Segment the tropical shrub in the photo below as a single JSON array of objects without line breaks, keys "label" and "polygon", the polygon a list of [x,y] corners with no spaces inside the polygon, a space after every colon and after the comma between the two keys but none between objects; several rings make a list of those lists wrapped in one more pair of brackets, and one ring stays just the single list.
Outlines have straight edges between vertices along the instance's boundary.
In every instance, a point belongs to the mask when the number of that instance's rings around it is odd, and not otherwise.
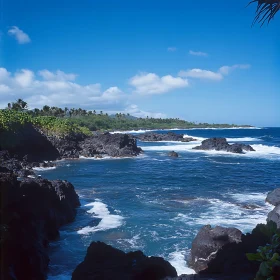
[{"label": "tropical shrub", "polygon": [[261,246],[258,248],[256,253],[250,253],[246,254],[248,260],[252,261],[256,261],[260,262],[259,270],[256,275],[255,280],[280,280],[280,233],[275,223],[271,222],[266,225],[268,235],[269,234],[273,233],[270,244],[266,244],[266,246]]}]

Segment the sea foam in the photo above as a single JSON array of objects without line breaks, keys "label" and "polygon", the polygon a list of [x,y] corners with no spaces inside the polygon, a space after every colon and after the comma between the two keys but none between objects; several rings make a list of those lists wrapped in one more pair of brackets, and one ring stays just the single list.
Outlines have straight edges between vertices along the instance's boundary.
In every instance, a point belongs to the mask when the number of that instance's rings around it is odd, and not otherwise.
[{"label": "sea foam", "polygon": [[92,214],[92,217],[98,218],[102,219],[101,220],[98,225],[93,227],[87,226],[77,231],[78,234],[87,234],[99,231],[105,231],[111,229],[120,227],[123,223],[124,217],[117,215],[111,214],[109,210],[108,211],[108,206],[100,201],[96,201],[85,205],[87,207],[92,207],[91,209],[87,211],[90,214]]},{"label": "sea foam", "polygon": [[56,169],[56,166],[52,166],[54,167],[36,167],[32,168],[33,170],[38,171],[46,171]]},{"label": "sea foam", "polygon": [[188,267],[187,268],[185,257],[186,251],[176,251],[171,253],[170,253],[167,259],[176,270],[178,275],[185,274],[196,274],[196,272],[192,269]]},{"label": "sea foam", "polygon": [[[187,214],[180,213],[173,219],[179,220],[187,224],[192,226],[209,224],[212,226],[216,226],[235,227],[239,229],[244,232],[247,232],[251,230],[259,223],[265,223],[268,212],[274,208],[271,205],[263,203],[267,194],[261,193],[250,193],[246,194],[242,193],[243,194],[226,194],[234,198],[235,202],[231,202],[215,198],[204,199],[208,203],[207,210],[202,213],[197,217],[193,217]],[[259,203],[255,209],[248,209],[245,207],[247,203],[256,203],[257,202]],[[246,200],[242,201],[242,196],[247,198]],[[246,202],[246,204],[239,203],[241,202]]]}]

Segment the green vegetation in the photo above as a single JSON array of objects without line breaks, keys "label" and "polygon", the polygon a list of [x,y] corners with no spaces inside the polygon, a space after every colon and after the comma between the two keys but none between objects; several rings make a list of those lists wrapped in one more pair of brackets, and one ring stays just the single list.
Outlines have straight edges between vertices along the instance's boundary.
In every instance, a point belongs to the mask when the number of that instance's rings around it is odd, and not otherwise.
[{"label": "green vegetation", "polygon": [[277,229],[277,225],[273,222],[269,222],[269,223],[263,227],[266,231],[266,236],[270,236],[271,242],[270,244],[266,244],[266,246],[261,246],[257,249],[257,253],[250,253],[246,254],[248,259],[248,260],[261,262],[259,269],[256,276],[254,280],[276,280],[280,278],[280,233]]},{"label": "green vegetation", "polygon": [[20,99],[16,102],[11,104],[9,103],[7,108],[2,111],[2,116],[6,111],[6,117],[2,117],[1,126],[7,128],[7,126],[16,127],[16,123],[22,124],[26,122],[30,122],[41,128],[51,132],[65,134],[81,130],[83,134],[88,134],[90,129],[92,131],[102,130],[100,131],[109,130],[128,130],[151,129],[166,129],[179,128],[183,129],[192,128],[222,128],[237,127],[237,125],[231,124],[219,124],[197,123],[181,120],[178,118],[149,118],[148,116],[145,118],[139,118],[133,117],[128,114],[117,113],[113,116],[110,116],[106,113],[105,115],[101,110],[98,114],[95,110],[89,111],[80,108],[76,109],[72,108],[70,109],[66,107],[64,109],[57,107],[50,107],[46,105],[41,109],[27,110],[27,103]]},{"label": "green vegetation", "polygon": [[65,136],[73,133],[78,134],[78,133],[86,135],[92,135],[88,128],[78,126],[77,124],[72,123],[67,119],[58,118],[50,116],[43,116],[33,117],[31,113],[21,111],[5,109],[6,110],[0,110],[0,132],[15,132],[26,125],[31,124],[38,128],[42,130],[47,134],[50,135],[54,134],[60,136]]}]

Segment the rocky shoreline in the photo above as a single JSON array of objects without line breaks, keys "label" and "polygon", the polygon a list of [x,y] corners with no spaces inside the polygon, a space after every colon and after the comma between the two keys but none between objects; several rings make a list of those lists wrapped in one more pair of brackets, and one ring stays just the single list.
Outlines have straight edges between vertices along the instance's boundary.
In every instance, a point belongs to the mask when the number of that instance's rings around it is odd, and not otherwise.
[{"label": "rocky shoreline", "polygon": [[[17,133],[15,142],[7,143],[10,138],[14,139],[15,135],[4,135],[1,140],[5,145],[0,145],[0,175],[1,207],[1,250],[3,258],[0,273],[3,280],[22,280],[26,279],[37,280],[46,279],[49,261],[47,250],[49,242],[58,238],[60,226],[71,222],[75,219],[76,208],[80,206],[79,199],[72,184],[66,181],[56,180],[52,181],[40,178],[27,178],[34,175],[33,167],[54,167],[52,161],[57,159],[102,156],[106,154],[113,157],[138,156],[142,151],[137,145],[137,140],[132,136],[124,134],[114,134],[106,133],[89,136],[75,135],[70,135],[65,138],[46,135],[32,127],[27,127],[28,131]],[[145,256],[141,251],[126,253],[100,242],[94,242],[89,246],[85,260],[74,270],[72,279],[177,279],[251,280],[258,270],[259,263],[248,261],[245,254],[255,252],[259,246],[267,244],[270,239],[265,225],[259,225],[249,234],[244,235],[238,229],[218,227],[213,228],[209,225],[205,225],[198,233],[192,244],[191,254],[188,263],[197,273],[196,275],[185,275],[177,276],[176,270],[168,262],[161,258]],[[214,138],[203,141],[201,146],[194,149],[211,149],[224,150],[235,153],[242,153],[253,149],[250,145],[237,144],[229,145],[225,138]],[[267,196],[267,201],[276,207],[268,215],[268,222],[280,225],[280,189],[276,189]],[[170,134],[147,134],[140,139],[157,139],[155,141],[196,141],[192,139],[184,140],[183,135],[178,135]],[[160,139],[174,139],[172,140],[158,140]]]},{"label": "rocky shoreline", "polygon": [[46,279],[49,261],[48,252],[48,246],[49,242],[58,238],[60,226],[72,222],[76,214],[76,208],[81,204],[72,184],[66,181],[57,180],[51,181],[39,178],[34,179],[26,178],[22,180],[18,180],[16,174],[2,167],[0,174],[1,208],[1,272],[0,270],[1,279],[9,279],[26,280],[24,279],[37,280]]},{"label": "rocky shoreline", "polygon": [[[88,280],[115,279],[129,279],[138,280],[142,279],[155,280],[254,280],[261,263],[254,261],[249,261],[246,256],[247,253],[255,253],[260,246],[264,246],[269,243],[273,234],[272,228],[276,228],[275,222],[279,225],[280,219],[278,215],[276,219],[274,213],[280,206],[280,188],[268,194],[267,201],[275,205],[275,209],[268,214],[267,224],[260,224],[255,227],[251,233],[244,234],[239,230],[235,228],[228,228],[217,226],[213,228],[209,225],[203,226],[198,233],[192,243],[191,252],[188,262],[189,267],[193,268],[197,274],[189,275],[182,275],[178,276],[175,269],[168,262],[161,258],[153,257],[147,257],[140,251],[125,253],[102,242],[92,242],[87,251],[84,261],[77,266],[72,275],[72,280],[84,279]],[[279,279],[276,274],[274,280]]]},{"label": "rocky shoreline", "polygon": [[158,133],[148,132],[146,133],[145,133],[138,135],[135,136],[136,138],[137,139],[144,142],[149,142],[168,141],[189,142],[193,141],[197,141],[198,140],[192,137],[184,137],[184,134],[177,134],[172,132],[164,133]]},{"label": "rocky shoreline", "polygon": [[46,279],[49,264],[48,249],[49,242],[55,240],[59,237],[59,227],[73,221],[76,215],[76,208],[80,206],[79,198],[72,184],[66,181],[56,180],[48,180],[38,177],[32,169],[39,168],[55,167],[53,161],[61,159],[75,159],[81,156],[88,157],[108,155],[112,157],[131,157],[139,155],[142,151],[137,145],[136,139],[126,134],[111,134],[107,133],[88,136],[75,134],[62,137],[52,135],[50,136],[29,124],[15,132],[0,132],[0,182],[1,204],[1,220],[0,224],[1,236],[1,258],[0,275],[2,280],[42,280]]},{"label": "rocky shoreline", "polygon": [[249,145],[241,144],[239,143],[229,144],[226,139],[227,138],[210,138],[203,141],[202,142],[200,146],[197,146],[192,149],[199,150],[212,150],[229,152],[233,153],[237,153],[241,154],[247,151],[256,151]]}]

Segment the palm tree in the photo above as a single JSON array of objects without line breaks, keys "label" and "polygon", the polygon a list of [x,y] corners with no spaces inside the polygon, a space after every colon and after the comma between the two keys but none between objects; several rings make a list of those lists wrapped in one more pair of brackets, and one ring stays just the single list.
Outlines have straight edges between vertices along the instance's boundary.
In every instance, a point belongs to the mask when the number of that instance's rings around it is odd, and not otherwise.
[{"label": "palm tree", "polygon": [[258,6],[257,4],[256,14],[255,18],[253,22],[253,26],[256,23],[261,23],[262,26],[266,21],[268,23],[273,19],[276,14],[280,9],[280,0],[253,0],[247,5],[257,2]]}]

